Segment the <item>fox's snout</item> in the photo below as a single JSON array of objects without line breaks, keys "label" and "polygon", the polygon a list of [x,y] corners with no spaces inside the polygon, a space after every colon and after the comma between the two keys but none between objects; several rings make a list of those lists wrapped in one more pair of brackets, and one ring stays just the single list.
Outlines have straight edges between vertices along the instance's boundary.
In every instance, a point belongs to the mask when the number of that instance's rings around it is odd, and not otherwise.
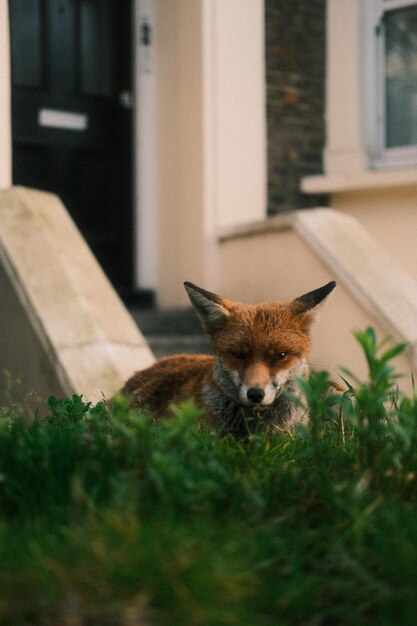
[{"label": "fox's snout", "polygon": [[276,386],[268,386],[264,389],[257,386],[248,388],[244,385],[242,385],[239,391],[239,395],[241,403],[246,406],[253,406],[257,405],[261,406],[268,406],[272,404],[276,398],[277,392]]},{"label": "fox's snout", "polygon": [[250,406],[255,405],[266,406],[272,404],[276,397],[278,389],[278,383],[271,375],[268,367],[261,363],[250,365],[243,373],[240,381],[239,394],[240,402],[244,405]]}]

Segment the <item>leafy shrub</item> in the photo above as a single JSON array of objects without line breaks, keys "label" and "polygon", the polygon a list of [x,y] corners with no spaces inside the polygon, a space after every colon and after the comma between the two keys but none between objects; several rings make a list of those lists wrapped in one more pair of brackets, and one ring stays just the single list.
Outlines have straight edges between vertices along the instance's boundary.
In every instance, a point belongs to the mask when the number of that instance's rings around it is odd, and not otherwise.
[{"label": "leafy shrub", "polygon": [[402,395],[396,388],[397,376],[390,361],[406,348],[403,344],[386,350],[377,341],[372,328],[356,334],[368,361],[369,375],[364,382],[345,372],[346,393],[332,393],[328,372],[313,372],[309,380],[298,381],[311,416],[308,425],[289,433],[255,433],[242,442],[199,428],[199,412],[191,401],[178,408],[175,419],[157,422],[127,406],[125,398],[117,398],[111,407],[102,402],[94,406],[77,396],[64,399],[48,398],[48,417],[26,424],[20,411],[4,409],[0,412],[0,623],[13,625],[45,624],[222,626],[228,624],[269,626],[351,624],[396,625],[416,623],[415,578],[417,555],[416,476],[417,399]]}]

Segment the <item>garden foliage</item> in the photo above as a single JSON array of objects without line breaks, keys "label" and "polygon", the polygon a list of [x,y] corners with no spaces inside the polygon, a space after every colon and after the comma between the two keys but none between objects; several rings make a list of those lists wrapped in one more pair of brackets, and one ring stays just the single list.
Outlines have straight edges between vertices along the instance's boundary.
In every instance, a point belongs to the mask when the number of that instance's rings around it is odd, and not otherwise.
[{"label": "garden foliage", "polygon": [[106,625],[220,626],[359,625],[417,624],[416,570],[417,566],[417,400],[399,393],[391,360],[406,348],[403,344],[388,349],[378,344],[373,329],[356,333],[370,368],[368,378],[363,382],[344,371],[345,393],[331,392],[327,372],[313,372],[309,380],[299,380],[305,405],[311,414],[309,423],[293,432],[251,432],[241,441],[199,428],[199,412],[191,401],[177,409],[175,419],[157,422],[129,408],[125,398],[117,398],[111,407],[102,402],[94,406],[79,397],[47,400],[48,416],[28,424],[15,405],[0,410],[0,623],[12,626],[73,624]]}]

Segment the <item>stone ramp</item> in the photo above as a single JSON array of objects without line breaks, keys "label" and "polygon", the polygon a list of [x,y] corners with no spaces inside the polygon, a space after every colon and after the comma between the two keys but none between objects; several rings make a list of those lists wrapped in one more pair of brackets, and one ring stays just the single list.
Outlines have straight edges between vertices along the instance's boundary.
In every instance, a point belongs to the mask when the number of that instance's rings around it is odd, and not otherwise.
[{"label": "stone ramp", "polygon": [[[52,194],[24,188],[16,187],[0,191],[0,372],[3,379],[19,381],[19,399],[32,390],[43,399],[52,393],[61,396],[77,393],[93,401],[112,395],[133,371],[147,366],[154,361],[154,357],[140,331],[103,272],[60,200]],[[0,399],[4,400],[7,390],[1,378]]]}]

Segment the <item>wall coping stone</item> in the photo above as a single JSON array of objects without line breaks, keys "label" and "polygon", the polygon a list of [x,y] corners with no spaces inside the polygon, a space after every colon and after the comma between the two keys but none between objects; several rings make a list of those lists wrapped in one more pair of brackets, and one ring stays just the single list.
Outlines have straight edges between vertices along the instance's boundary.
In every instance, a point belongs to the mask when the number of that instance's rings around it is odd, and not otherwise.
[{"label": "wall coping stone", "polygon": [[[0,262],[11,283],[47,361],[52,364],[60,383],[63,395],[82,393],[85,398],[96,401],[112,395],[132,372],[152,364],[154,358],[144,338],[107,278],[60,200],[52,194],[21,187],[13,187],[0,191]],[[5,368],[14,355],[2,353],[0,357],[0,367]],[[15,344],[18,351],[25,348],[19,344],[20,337],[16,330]],[[36,380],[30,380],[30,384],[36,392]]]}]

